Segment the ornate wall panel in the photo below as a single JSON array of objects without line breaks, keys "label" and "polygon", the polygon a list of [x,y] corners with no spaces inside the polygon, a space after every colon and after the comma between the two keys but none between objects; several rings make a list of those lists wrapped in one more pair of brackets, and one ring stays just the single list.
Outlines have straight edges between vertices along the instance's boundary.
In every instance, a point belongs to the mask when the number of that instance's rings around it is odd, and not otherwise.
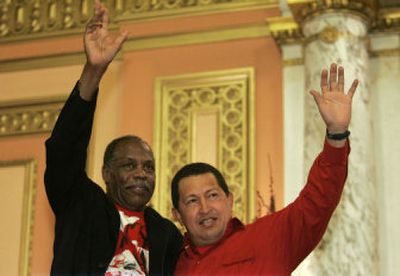
[{"label": "ornate wall panel", "polygon": [[3,104],[0,104],[0,137],[5,136],[40,133],[51,131],[62,107],[66,99],[62,100],[47,100],[41,101],[19,102]]},{"label": "ornate wall panel", "polygon": [[[12,218],[14,222],[2,226],[1,234],[3,238],[1,254],[0,270],[0,274],[7,275],[11,272],[18,272],[14,275],[26,276],[30,274],[33,228],[34,210],[34,205],[36,189],[35,185],[36,181],[36,173],[37,161],[30,159],[26,160],[0,161],[0,189],[2,192],[3,199],[0,207],[6,212],[2,212],[1,220]],[[19,252],[16,254],[10,256],[11,252]],[[10,267],[17,264],[19,267]],[[19,218],[22,221],[14,221]],[[9,252],[4,252],[5,249]]]},{"label": "ornate wall panel", "polygon": [[[33,0],[29,1],[17,0],[13,1],[9,0],[2,0],[0,3],[0,42],[4,42],[23,39],[74,33],[80,33],[85,24],[92,14],[94,1],[90,0]],[[126,20],[133,20],[152,19],[162,16],[184,16],[202,13],[207,13],[219,11],[227,12],[227,11],[270,6],[278,6],[278,0],[154,0],[105,0],[103,1],[109,9],[110,13],[110,17],[114,23]]]},{"label": "ornate wall panel", "polygon": [[193,153],[196,141],[194,142],[196,118],[200,111],[217,113],[217,148],[216,165],[224,175],[231,190],[234,194],[235,201],[234,206],[234,214],[246,222],[253,220],[255,215],[254,157],[254,70],[250,68],[202,73],[173,77],[161,78],[157,79],[156,94],[156,115],[155,148],[157,164],[157,184],[153,202],[156,208],[163,214],[170,217],[170,212],[172,205],[170,195],[170,182],[174,174],[185,164],[197,161]]}]

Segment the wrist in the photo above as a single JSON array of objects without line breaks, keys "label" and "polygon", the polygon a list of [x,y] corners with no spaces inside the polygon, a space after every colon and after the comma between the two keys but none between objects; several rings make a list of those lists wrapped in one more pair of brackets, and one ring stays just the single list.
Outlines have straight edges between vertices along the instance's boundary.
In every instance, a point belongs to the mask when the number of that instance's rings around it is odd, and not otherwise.
[{"label": "wrist", "polygon": [[331,132],[330,130],[326,129],[326,135],[328,139],[333,140],[340,141],[338,140],[343,140],[348,138],[350,134],[350,131],[346,130],[339,132]]},{"label": "wrist", "polygon": [[92,65],[87,62],[84,67],[81,75],[79,81],[79,87],[80,95],[84,100],[91,101],[100,84],[100,81],[104,73],[106,68],[95,66]]}]

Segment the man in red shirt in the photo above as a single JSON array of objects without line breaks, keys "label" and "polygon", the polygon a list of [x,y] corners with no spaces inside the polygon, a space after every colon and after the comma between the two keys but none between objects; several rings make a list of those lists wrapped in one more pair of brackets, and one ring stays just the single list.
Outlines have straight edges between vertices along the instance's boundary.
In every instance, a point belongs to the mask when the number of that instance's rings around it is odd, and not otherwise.
[{"label": "man in red shirt", "polygon": [[332,63],[328,79],[328,70],[323,70],[321,76],[321,94],[315,90],[310,92],[316,101],[321,115],[326,125],[327,133],[323,150],[316,159],[311,169],[305,186],[295,201],[281,211],[260,218],[252,224],[244,225],[236,218],[232,218],[233,195],[229,191],[227,184],[219,171],[210,165],[203,163],[195,163],[184,166],[174,177],[172,182],[173,215],[186,227],[185,242],[175,270],[175,275],[289,275],[298,265],[316,246],[322,238],[331,216],[339,201],[347,174],[347,161],[350,150],[348,140],[352,101],[358,82],[354,81],[348,93],[344,93],[344,69]]}]

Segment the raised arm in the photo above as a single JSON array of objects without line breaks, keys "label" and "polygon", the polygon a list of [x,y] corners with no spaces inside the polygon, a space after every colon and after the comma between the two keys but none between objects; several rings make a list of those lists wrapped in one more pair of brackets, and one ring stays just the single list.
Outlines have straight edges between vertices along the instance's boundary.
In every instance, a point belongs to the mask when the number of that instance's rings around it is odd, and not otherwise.
[{"label": "raised arm", "polygon": [[[330,219],[340,199],[347,175],[347,167],[349,150],[349,145],[346,138],[340,140],[326,139],[323,150],[314,161],[308,176],[306,185],[295,200],[285,208],[269,216],[262,218],[256,223],[265,224],[253,236],[263,236],[266,249],[273,244],[278,244],[273,250],[266,250],[266,259],[274,259],[276,263],[282,263],[284,267],[287,267],[287,271],[292,272],[317,245],[325,232]],[[336,64],[331,64],[328,81],[328,70],[323,70],[321,74],[321,86],[322,94],[314,90],[310,92],[314,97],[328,132],[332,134],[343,133],[347,131],[350,124],[352,99],[356,89],[358,82],[354,81],[348,93],[344,93],[344,71],[342,67],[337,68]]]},{"label": "raised arm", "polygon": [[[337,64],[333,63],[330,68],[329,81],[328,78],[328,72],[325,68],[321,73],[321,93],[314,90],[310,91],[315,100],[322,118],[325,122],[328,133],[335,134],[343,133],[347,131],[350,123],[351,117],[352,99],[358,84],[358,80],[354,80],[348,92],[344,94],[344,68],[342,67],[337,68]],[[342,147],[345,145],[346,139],[338,140],[328,139],[327,140],[329,144],[335,147]]]},{"label": "raised arm", "polygon": [[95,97],[99,83],[108,66],[113,59],[127,36],[126,32],[113,39],[108,32],[108,16],[106,8],[98,1],[95,2],[95,14],[87,25],[84,37],[84,44],[87,60],[83,70],[79,81],[79,85],[75,86],[73,91],[63,107],[50,137],[46,142],[46,162],[45,183],[47,195],[53,210],[56,214],[61,213],[67,208],[72,200],[76,200],[76,197],[85,195],[84,189],[90,181],[87,177],[85,170],[87,155],[87,148],[91,133],[96,104]]},{"label": "raised arm", "polygon": [[116,37],[111,36],[108,31],[108,26],[109,22],[108,11],[102,3],[98,0],[96,0],[94,14],[86,27],[84,38],[84,46],[86,57],[86,62],[79,81],[79,85],[80,95],[84,100],[88,101],[92,100],[101,79],[108,66],[120,49],[123,43],[127,38],[127,32],[123,32]]}]

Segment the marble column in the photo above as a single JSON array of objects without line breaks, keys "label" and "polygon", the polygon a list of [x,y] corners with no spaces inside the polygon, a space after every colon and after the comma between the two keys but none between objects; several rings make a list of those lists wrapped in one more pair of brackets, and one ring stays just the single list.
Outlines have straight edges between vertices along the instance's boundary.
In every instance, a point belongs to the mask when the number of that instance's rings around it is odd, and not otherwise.
[{"label": "marble column", "polygon": [[353,13],[338,10],[334,12],[321,12],[308,17],[302,22],[302,28],[305,38],[304,51],[305,85],[305,126],[304,141],[305,145],[304,154],[306,172],[310,167],[312,162],[322,147],[325,133],[325,126],[320,116],[313,99],[308,92],[312,89],[320,89],[320,73],[322,68],[328,68],[333,61],[345,68],[345,91],[349,88],[353,79],[358,78],[360,84],[353,99],[353,112],[350,128],[351,149],[348,178],[341,201],[330,223],[327,231],[322,241],[309,260],[309,268],[313,275],[378,275],[377,234],[377,209],[375,179],[373,163],[374,155],[372,140],[372,125],[370,115],[369,62],[366,44],[367,30],[367,24],[363,16]]}]

